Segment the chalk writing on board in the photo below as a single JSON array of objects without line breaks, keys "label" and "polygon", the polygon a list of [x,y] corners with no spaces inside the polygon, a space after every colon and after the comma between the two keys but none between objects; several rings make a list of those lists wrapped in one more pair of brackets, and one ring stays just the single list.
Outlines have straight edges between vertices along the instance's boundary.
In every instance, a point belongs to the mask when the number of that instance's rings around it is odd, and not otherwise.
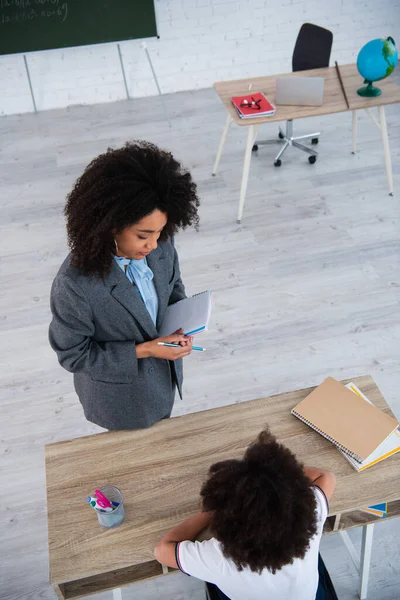
[{"label": "chalk writing on board", "polygon": [[15,24],[19,24],[39,19],[55,19],[61,22],[65,21],[68,15],[68,2],[61,0],[0,0],[0,25]]}]

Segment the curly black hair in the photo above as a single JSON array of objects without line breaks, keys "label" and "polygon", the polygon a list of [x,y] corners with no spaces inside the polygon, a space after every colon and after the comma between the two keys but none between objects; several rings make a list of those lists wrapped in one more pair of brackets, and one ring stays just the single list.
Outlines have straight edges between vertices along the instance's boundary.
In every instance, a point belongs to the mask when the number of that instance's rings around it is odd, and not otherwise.
[{"label": "curly black hair", "polygon": [[259,574],[265,567],[274,574],[285,565],[292,563],[294,558],[304,558],[312,536],[316,534],[316,504],[310,481],[304,473],[302,466],[290,450],[277,442],[268,429],[264,429],[253,444],[249,446],[242,460],[228,460],[211,465],[208,479],[203,485],[201,491],[203,510],[212,512],[210,529],[215,538],[221,543],[224,556],[232,560],[239,571],[246,567]]},{"label": "curly black hair", "polygon": [[196,185],[189,174],[171,154],[146,141],[133,141],[118,149],[109,149],[91,162],[77,181],[67,199],[64,213],[67,219],[67,231],[72,264],[87,274],[102,276],[108,272],[112,263],[112,253],[114,249],[114,234],[137,222],[157,209],[166,213],[168,221],[159,238],[164,240],[173,235],[180,229],[194,224],[197,230],[199,220],[197,210],[199,203]]}]

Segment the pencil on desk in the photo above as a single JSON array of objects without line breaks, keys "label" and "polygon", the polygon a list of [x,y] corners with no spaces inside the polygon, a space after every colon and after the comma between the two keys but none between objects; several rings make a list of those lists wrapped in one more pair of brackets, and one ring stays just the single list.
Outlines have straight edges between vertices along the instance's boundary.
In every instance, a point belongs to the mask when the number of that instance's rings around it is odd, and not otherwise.
[{"label": "pencil on desk", "polygon": [[337,61],[335,61],[335,65],[338,76],[342,91],[343,94],[346,102],[347,108],[350,109],[350,107],[347,96],[342,79],[339,67]]}]

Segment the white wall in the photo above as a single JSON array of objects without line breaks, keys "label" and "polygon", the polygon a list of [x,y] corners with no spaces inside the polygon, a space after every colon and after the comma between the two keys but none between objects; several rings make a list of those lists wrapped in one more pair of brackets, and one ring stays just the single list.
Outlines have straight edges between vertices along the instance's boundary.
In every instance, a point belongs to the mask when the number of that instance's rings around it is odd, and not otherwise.
[{"label": "white wall", "polygon": [[[291,70],[291,55],[298,30],[303,22],[310,21],[333,30],[334,42],[331,60],[343,63],[354,61],[361,46],[372,38],[392,35],[400,48],[400,0],[155,0],[159,38],[146,40],[162,92],[166,93],[212,86],[214,81],[285,72]],[[38,111],[71,105],[110,102],[126,98],[116,43],[30,53],[27,57]],[[0,115],[33,111],[22,55],[0,56]],[[157,89],[140,39],[120,43],[131,97],[141,97],[157,94]]]}]

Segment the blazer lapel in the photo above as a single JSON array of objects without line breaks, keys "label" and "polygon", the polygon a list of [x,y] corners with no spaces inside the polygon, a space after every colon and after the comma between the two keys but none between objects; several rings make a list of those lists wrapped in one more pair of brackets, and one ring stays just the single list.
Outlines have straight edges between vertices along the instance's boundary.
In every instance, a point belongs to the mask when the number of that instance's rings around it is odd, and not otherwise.
[{"label": "blazer lapel", "polygon": [[138,291],[137,287],[132,285],[118,265],[113,260],[110,272],[104,279],[104,283],[110,290],[111,295],[132,315],[145,331],[148,335],[150,339],[155,339],[158,335],[157,330]]},{"label": "blazer lapel", "polygon": [[147,260],[148,265],[152,271],[154,276],[154,283],[158,298],[157,328],[159,331],[169,300],[169,287],[167,263],[162,249],[159,245],[158,248],[154,250],[148,255]]}]

